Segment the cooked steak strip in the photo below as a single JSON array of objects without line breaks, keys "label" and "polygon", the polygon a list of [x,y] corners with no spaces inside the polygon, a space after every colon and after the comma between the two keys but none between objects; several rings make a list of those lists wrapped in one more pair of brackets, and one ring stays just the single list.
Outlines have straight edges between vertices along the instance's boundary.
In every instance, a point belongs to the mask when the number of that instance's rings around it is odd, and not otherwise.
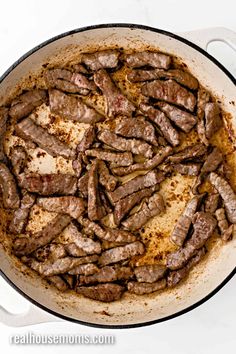
[{"label": "cooked steak strip", "polygon": [[99,269],[96,265],[92,263],[87,263],[89,264],[83,264],[71,269],[72,270],[68,271],[68,274],[73,275],[83,275],[87,276],[92,275],[99,271]]},{"label": "cooked steak strip", "polygon": [[137,282],[128,282],[128,291],[131,293],[138,295],[143,295],[152,293],[156,291],[162,290],[166,288],[166,279],[163,279],[153,283]]},{"label": "cooked steak strip", "polygon": [[129,73],[128,73],[127,77],[129,81],[133,82],[137,82],[150,81],[158,79],[172,79],[179,83],[180,84],[187,87],[192,90],[196,90],[198,87],[198,80],[188,72],[178,69],[171,69],[167,71],[158,69],[153,69],[155,70],[134,70]]},{"label": "cooked steak strip", "polygon": [[201,164],[197,163],[187,163],[185,164],[181,163],[177,163],[179,164],[175,164],[171,165],[174,171],[175,171],[183,175],[196,176],[198,175],[201,169]]},{"label": "cooked steak strip", "polygon": [[19,196],[18,194],[15,180],[12,174],[8,168],[4,163],[0,162],[0,186],[2,193],[3,202],[4,208],[9,209],[15,209],[19,208],[20,202]]},{"label": "cooked steak strip", "polygon": [[100,51],[93,53],[88,53],[82,54],[81,61],[83,63],[92,70],[96,71],[103,68],[115,68],[117,67],[120,54],[119,51],[113,50],[102,50],[104,51]]},{"label": "cooked steak strip", "polygon": [[202,88],[200,87],[199,91],[198,89],[197,106],[197,118],[198,116],[197,129],[198,135],[202,143],[206,145],[207,146],[209,145],[208,138],[207,140],[205,129],[205,119],[204,121],[205,115],[205,107],[208,102],[209,102],[210,98],[210,94]]},{"label": "cooked steak strip", "polygon": [[133,162],[133,158],[131,153],[129,152],[124,152],[120,153],[108,150],[103,150],[98,148],[96,149],[90,149],[85,151],[86,156],[95,157],[101,160],[106,160],[104,161],[112,162],[119,166],[128,166],[132,164]]},{"label": "cooked steak strip", "polygon": [[18,181],[20,187],[25,189],[33,193],[37,193],[46,196],[55,194],[66,195],[75,194],[77,187],[77,177],[67,174],[45,174],[41,175],[37,173],[30,173],[28,174],[23,174],[19,176]]},{"label": "cooked steak strip", "polygon": [[220,195],[224,202],[227,215],[228,218],[231,223],[236,223],[236,195],[231,187],[227,181],[222,177],[218,175],[214,172],[210,172],[210,181],[212,185],[213,185]]},{"label": "cooked steak strip", "polygon": [[104,266],[106,267],[102,267],[99,271],[92,275],[86,276],[80,276],[79,281],[81,285],[85,284],[104,283],[108,283],[110,282],[129,279],[132,275],[132,271],[130,267],[123,267],[117,266],[119,267],[111,266]]},{"label": "cooked steak strip", "polygon": [[88,196],[88,183],[89,175],[88,170],[83,176],[82,175],[78,181],[78,189],[81,194],[84,198],[87,198]]},{"label": "cooked steak strip", "polygon": [[203,156],[207,151],[206,147],[202,144],[193,144],[195,145],[188,146],[182,150],[181,150],[175,154],[170,156],[168,159],[170,162],[175,163],[181,163],[182,161],[189,160]]},{"label": "cooked steak strip", "polygon": [[132,68],[137,68],[145,66],[150,66],[155,68],[159,68],[168,69],[171,63],[171,57],[165,54],[157,52],[144,51],[142,52],[138,52],[130,54],[125,55],[125,60],[128,66]]},{"label": "cooked steak strip", "polygon": [[55,88],[66,92],[73,93],[78,93],[83,95],[87,95],[90,91],[95,90],[96,88],[95,84],[91,81],[88,80],[87,77],[80,73],[72,73],[71,71],[64,69],[52,69],[45,71],[44,76],[44,77],[47,88]]},{"label": "cooked steak strip", "polygon": [[46,90],[35,89],[26,92],[22,94],[12,101],[11,106],[9,112],[9,114],[12,118],[17,120],[24,117],[29,115],[36,107],[40,105],[44,102],[46,101]]},{"label": "cooked steak strip", "polygon": [[90,126],[90,127],[85,130],[87,131],[85,131],[82,139],[77,146],[76,150],[78,151],[76,152],[86,152],[84,151],[90,148],[90,147],[93,143],[95,139],[95,130],[93,126]]},{"label": "cooked steak strip", "polygon": [[153,125],[149,122],[142,116],[138,116],[134,118],[123,117],[115,120],[115,127],[114,129],[115,133],[129,138],[135,138],[142,139],[150,143],[155,146],[159,146],[158,141],[155,133],[155,129]]},{"label": "cooked steak strip", "polygon": [[101,201],[98,188],[98,165],[99,161],[95,160],[92,164],[92,165],[89,171],[88,188],[88,216],[91,221],[98,220],[102,219],[106,214],[106,212],[101,202]]},{"label": "cooked steak strip", "polygon": [[38,198],[37,201],[37,205],[48,211],[59,213],[67,214],[76,219],[80,216],[82,215],[85,210],[85,203],[83,199],[81,198],[76,197],[72,196],[61,196],[63,197]]},{"label": "cooked steak strip", "polygon": [[5,160],[4,145],[4,138],[6,130],[7,125],[8,113],[8,109],[4,107],[0,107],[0,161],[4,161]]},{"label": "cooked steak strip", "polygon": [[112,169],[113,173],[114,173],[119,176],[121,176],[132,173],[136,171],[143,170],[150,170],[155,168],[159,165],[171,154],[173,150],[170,146],[165,146],[167,147],[161,147],[153,158],[142,163],[138,163],[131,165],[127,167],[117,167]]},{"label": "cooked steak strip", "polygon": [[142,93],[147,96],[160,100],[166,101],[183,107],[192,112],[193,112],[196,104],[196,99],[194,95],[186,89],[177,83],[173,80],[162,81],[160,80],[156,80],[143,84],[142,89]]},{"label": "cooked steak strip", "polygon": [[67,230],[69,234],[70,241],[74,243],[75,245],[84,251],[88,254],[97,254],[101,253],[101,246],[100,242],[96,241],[95,241],[79,232],[79,231],[75,225],[71,224],[67,227]]},{"label": "cooked steak strip", "polygon": [[55,276],[57,275],[53,276],[47,277],[47,280],[59,290],[63,292],[67,290],[68,288],[68,286],[66,282],[59,276]]},{"label": "cooked steak strip", "polygon": [[10,158],[12,166],[13,173],[17,176],[21,173],[24,172],[27,162],[27,153],[25,148],[21,146],[13,146],[10,150],[9,158]]},{"label": "cooked steak strip", "polygon": [[100,89],[105,97],[106,103],[106,113],[109,117],[113,117],[119,115],[131,116],[134,111],[135,111],[135,107],[126,97],[113,82],[109,75],[105,70],[101,69],[94,74],[94,79],[95,83]]},{"label": "cooked steak strip", "polygon": [[79,153],[75,160],[72,161],[72,167],[74,171],[75,175],[75,176],[79,178],[81,176],[82,168],[83,168],[82,163],[82,158],[80,154]]},{"label": "cooked steak strip", "polygon": [[61,244],[50,243],[36,250],[33,254],[33,255],[38,261],[43,262],[47,260],[55,261],[57,259],[63,258],[67,255],[66,252],[65,246]]},{"label": "cooked steak strip", "polygon": [[159,183],[163,180],[163,174],[160,172],[154,171],[150,171],[145,175],[138,176],[116,188],[114,191],[109,193],[108,196],[112,203],[114,203],[127,196],[135,192],[145,188],[151,187]]},{"label": "cooked steak strip", "polygon": [[98,133],[97,137],[98,139],[107,145],[117,150],[124,151],[129,151],[133,153],[134,154],[139,154],[144,156],[147,158],[151,158],[153,155],[153,151],[151,146],[147,143],[137,139],[127,139],[119,136],[109,130],[102,130]]},{"label": "cooked steak strip", "polygon": [[104,120],[104,117],[98,113],[95,109],[86,105],[80,98],[73,96],[68,95],[60,91],[52,88],[49,92],[49,100],[51,112],[56,114],[63,118],[77,122],[84,123],[92,124]]},{"label": "cooked steak strip", "polygon": [[105,210],[106,214],[108,214],[112,213],[113,209],[112,211],[111,205],[107,197],[105,192],[101,189],[99,190],[99,194],[101,202],[101,203],[103,206]]},{"label": "cooked steak strip", "polygon": [[201,172],[211,172],[215,171],[222,162],[223,160],[223,156],[221,151],[216,147],[214,147],[212,152],[208,155],[206,160],[205,161],[202,167]]},{"label": "cooked steak strip", "polygon": [[99,284],[94,286],[84,287],[78,287],[76,288],[76,292],[85,296],[91,299],[104,302],[112,302],[120,299],[125,289],[123,286],[116,284],[106,283],[104,284]]},{"label": "cooked steak strip", "polygon": [[140,106],[141,111],[153,122],[155,123],[162,133],[164,137],[171,145],[175,146],[179,145],[180,141],[179,134],[176,129],[172,126],[170,121],[165,114],[159,110],[152,107],[144,103],[143,102]]},{"label": "cooked steak strip", "polygon": [[222,235],[227,231],[229,226],[225,213],[225,209],[224,208],[220,208],[215,211],[215,215],[218,223],[219,231],[220,229],[220,234]]},{"label": "cooked steak strip", "polygon": [[148,199],[148,201],[144,203],[141,210],[135,213],[129,217],[129,218],[122,222],[122,224],[125,228],[133,231],[139,229],[144,225],[152,218],[155,216],[159,215],[165,208],[163,197],[158,193],[156,193]]},{"label": "cooked steak strip", "polygon": [[164,277],[167,270],[168,269],[164,266],[156,264],[152,265],[147,265],[139,266],[134,269],[134,273],[138,282],[153,283],[159,280]]},{"label": "cooked steak strip", "polygon": [[214,103],[206,103],[205,108],[205,130],[206,138],[209,139],[222,127],[223,123],[222,119],[220,115],[220,110],[218,104]]},{"label": "cooked steak strip", "polygon": [[205,200],[205,204],[204,211],[208,213],[214,214],[218,206],[220,195],[219,197],[219,193],[211,193],[210,195],[209,193]]},{"label": "cooked steak strip", "polygon": [[137,242],[130,243],[126,245],[110,249],[103,252],[99,259],[99,263],[102,267],[103,266],[110,264],[119,262],[130,258],[135,256],[142,255],[145,251],[144,245],[139,241],[135,241]]},{"label": "cooked steak strip", "polygon": [[235,235],[235,224],[231,224],[228,228],[221,236],[223,241],[227,242],[228,241],[232,239]]},{"label": "cooked steak strip", "polygon": [[65,249],[68,255],[72,256],[73,257],[82,257],[87,255],[87,253],[82,249],[75,244],[75,243],[72,242],[68,244],[65,244]]},{"label": "cooked steak strip", "polygon": [[23,197],[20,204],[20,208],[19,208],[15,210],[9,226],[9,232],[13,234],[18,234],[22,233],[27,222],[31,207],[32,207],[35,201],[35,196],[31,194],[27,193],[23,196]]},{"label": "cooked steak strip", "polygon": [[170,120],[174,122],[176,126],[177,126],[182,130],[187,133],[190,132],[197,122],[197,118],[194,115],[180,109],[175,106],[169,104],[165,102],[158,102],[157,104],[160,109],[167,115]]},{"label": "cooked steak strip", "polygon": [[13,244],[13,249],[14,253],[18,256],[27,255],[33,252],[37,249],[49,243],[59,235],[70,222],[71,218],[67,215],[59,215],[54,218],[45,226],[41,230],[34,234],[30,237],[22,237],[16,238]]},{"label": "cooked steak strip", "polygon": [[58,155],[68,159],[73,159],[75,156],[75,151],[71,149],[68,145],[60,141],[57,137],[52,135],[47,132],[47,130],[34,123],[30,118],[26,118],[18,123],[15,127],[16,134],[25,140],[29,140],[34,142],[41,148],[48,152],[51,156],[57,157]]},{"label": "cooked steak strip", "polygon": [[98,167],[99,179],[100,184],[104,186],[107,191],[113,191],[115,188],[117,183],[117,179],[112,175],[110,174],[109,170],[106,165],[104,161],[100,160],[99,163]]},{"label": "cooked steak strip", "polygon": [[174,252],[170,253],[167,257],[167,267],[171,269],[171,270],[175,270],[183,267],[190,259],[195,253],[199,249],[203,247],[206,242],[212,235],[216,226],[216,221],[211,214],[206,213],[202,212],[197,212],[194,217],[192,221],[193,221],[193,225],[194,231],[190,239],[186,243],[184,247]]},{"label": "cooked steak strip", "polygon": [[196,178],[193,184],[192,188],[192,192],[194,195],[198,195],[199,193],[199,188],[203,182],[206,176],[206,174],[204,173],[200,173]]}]

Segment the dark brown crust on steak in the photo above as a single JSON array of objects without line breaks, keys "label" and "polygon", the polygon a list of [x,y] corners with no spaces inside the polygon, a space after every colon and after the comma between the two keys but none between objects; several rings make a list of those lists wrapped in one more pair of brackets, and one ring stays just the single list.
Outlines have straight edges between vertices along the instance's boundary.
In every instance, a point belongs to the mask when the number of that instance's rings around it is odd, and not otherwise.
[{"label": "dark brown crust on steak", "polygon": [[76,289],[77,293],[84,295],[84,296],[94,300],[105,302],[111,302],[116,301],[120,299],[125,289],[123,286],[116,284],[106,283],[104,284],[99,284],[94,286],[84,287],[77,287]]},{"label": "dark brown crust on steak", "polygon": [[111,69],[117,67],[120,54],[120,52],[115,50],[102,50],[104,51],[100,51],[92,53],[88,53],[82,54],[81,61],[83,63],[92,70],[96,71],[103,68],[107,68]]},{"label": "dark brown crust on steak", "polygon": [[5,164],[0,162],[0,186],[2,191],[2,195],[4,208],[9,209],[15,209],[19,208],[20,202],[19,196],[17,190],[16,183],[12,174],[8,168]]},{"label": "dark brown crust on steak", "polygon": [[20,204],[20,208],[15,210],[9,226],[9,232],[13,234],[19,234],[23,231],[28,219],[29,214],[31,209],[35,201],[35,196],[31,194],[27,193],[23,196],[23,197]]},{"label": "dark brown crust on steak", "polygon": [[159,68],[168,69],[171,63],[171,57],[165,54],[160,53],[156,52],[146,51],[141,51],[143,52],[138,52],[130,54],[125,55],[125,60],[128,66],[133,68],[137,68],[145,66],[150,66],[155,68]]},{"label": "dark brown crust on steak", "polygon": [[37,200],[37,205],[48,211],[67,214],[76,219],[82,215],[85,210],[86,205],[83,199],[73,196],[61,196],[63,197],[59,197],[39,198]]},{"label": "dark brown crust on steak", "polygon": [[135,242],[127,244],[128,245],[121,246],[107,250],[103,252],[99,259],[99,263],[102,267],[103,266],[110,264],[119,262],[130,258],[136,256],[141,255],[144,253],[145,249],[143,244],[139,241],[135,241]]}]

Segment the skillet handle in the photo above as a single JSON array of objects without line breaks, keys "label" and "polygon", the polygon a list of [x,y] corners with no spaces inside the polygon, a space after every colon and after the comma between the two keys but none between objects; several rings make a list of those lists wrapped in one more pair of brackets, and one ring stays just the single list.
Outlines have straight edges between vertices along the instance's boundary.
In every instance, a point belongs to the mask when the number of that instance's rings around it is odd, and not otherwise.
[{"label": "skillet handle", "polygon": [[0,322],[5,325],[11,327],[22,327],[30,325],[33,325],[41,323],[54,322],[59,322],[63,320],[58,317],[56,317],[47,313],[47,312],[40,309],[35,306],[31,305],[30,306],[29,310],[24,313],[20,314],[13,314],[9,312],[4,308],[0,305]]},{"label": "skillet handle", "polygon": [[207,50],[209,43],[216,41],[220,41],[225,43],[229,45],[235,52],[236,50],[236,32],[233,31],[229,29],[222,27],[216,27],[214,28],[208,28],[189,32],[185,32],[179,33],[179,35],[191,41],[199,46],[205,50]]}]

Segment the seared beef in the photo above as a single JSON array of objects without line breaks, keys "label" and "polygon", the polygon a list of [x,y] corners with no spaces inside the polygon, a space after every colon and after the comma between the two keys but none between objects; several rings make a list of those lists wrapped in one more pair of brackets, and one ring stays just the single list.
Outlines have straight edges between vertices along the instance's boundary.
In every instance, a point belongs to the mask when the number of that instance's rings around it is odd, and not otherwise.
[{"label": "seared beef", "polygon": [[139,266],[134,269],[134,273],[136,277],[138,282],[153,283],[163,278],[166,272],[167,268],[164,266],[156,264],[152,265],[147,265]]},{"label": "seared beef", "polygon": [[71,269],[71,270],[67,272],[72,275],[84,275],[86,276],[94,274],[99,271],[99,269],[96,265],[92,263],[87,263],[89,264],[83,264]]},{"label": "seared beef", "polygon": [[209,102],[210,98],[210,97],[209,93],[202,88],[200,87],[199,91],[198,89],[197,108],[197,118],[198,116],[197,129],[198,135],[200,139],[203,144],[207,145],[209,144],[208,140],[206,136],[205,127],[205,119],[204,121],[205,115],[205,107],[208,102]]},{"label": "seared beef", "polygon": [[150,66],[155,68],[159,68],[168,69],[171,63],[171,57],[165,54],[157,52],[144,51],[142,52],[138,52],[130,54],[125,55],[125,60],[128,66],[133,68],[137,68],[145,66]]},{"label": "seared beef", "polygon": [[9,232],[13,234],[18,234],[22,233],[27,222],[31,207],[32,207],[35,201],[35,196],[31,194],[27,193],[23,196],[23,197],[20,204],[20,208],[15,210],[9,226]]},{"label": "seared beef", "polygon": [[119,262],[130,258],[135,256],[142,255],[145,251],[144,245],[139,241],[135,241],[135,242],[127,244],[128,245],[121,246],[107,250],[103,252],[99,259],[99,264],[102,266],[110,264]]},{"label": "seared beef", "polygon": [[89,175],[88,170],[78,181],[78,189],[81,194],[84,198],[87,198],[88,196],[88,185]]},{"label": "seared beef", "polygon": [[25,148],[21,146],[13,146],[10,150],[10,155],[9,157],[11,161],[13,173],[17,176],[21,173],[24,172],[27,162],[27,153]]},{"label": "seared beef", "polygon": [[87,255],[87,253],[82,249],[75,244],[76,243],[71,242],[66,244],[65,245],[65,249],[68,255],[75,257],[82,257]]},{"label": "seared beef", "polygon": [[173,80],[162,81],[160,80],[157,80],[143,84],[142,89],[142,93],[147,96],[160,100],[166,101],[183,107],[193,112],[196,104],[196,99],[194,95],[186,89],[177,83]]},{"label": "seared beef", "polygon": [[217,220],[219,229],[222,236],[225,232],[226,232],[229,226],[228,223],[225,213],[225,209],[224,208],[220,208],[215,211],[215,215]]},{"label": "seared beef", "polygon": [[4,107],[0,107],[0,161],[1,161],[5,160],[4,145],[3,147],[5,132],[6,132],[6,128],[8,116],[8,109]]},{"label": "seared beef", "polygon": [[205,108],[205,130],[206,138],[209,139],[222,127],[223,123],[222,119],[220,115],[220,111],[219,107],[217,103],[206,103]]},{"label": "seared beef", "polygon": [[203,156],[207,151],[206,147],[202,144],[193,144],[195,145],[188,146],[182,150],[181,150],[175,154],[169,157],[168,160],[173,163],[179,163],[186,160],[190,160]]},{"label": "seared beef", "polygon": [[215,171],[222,162],[223,160],[223,156],[221,151],[216,147],[214,147],[212,152],[208,155],[206,160],[205,161],[201,170],[201,172],[211,172]]},{"label": "seared beef", "polygon": [[93,53],[88,53],[82,54],[81,61],[83,63],[89,68],[94,71],[96,71],[103,68],[116,68],[118,64],[119,56],[120,55],[119,51],[113,50],[102,50],[104,51],[100,51]]},{"label": "seared beef", "polygon": [[106,214],[106,212],[101,202],[98,188],[98,165],[99,161],[95,160],[92,164],[92,165],[89,171],[88,188],[88,216],[91,221],[95,220],[99,220],[103,218]]},{"label": "seared beef", "polygon": [[69,239],[71,243],[72,242],[78,247],[88,254],[97,254],[101,253],[101,246],[100,242],[96,241],[95,241],[79,232],[77,228],[74,224],[70,224],[67,228],[67,231],[69,235]]},{"label": "seared beef", "polygon": [[201,164],[197,163],[193,163],[189,162],[191,163],[184,163],[186,164],[180,163],[171,165],[171,166],[173,169],[175,171],[183,175],[196,176],[199,174],[201,168]]},{"label": "seared beef", "polygon": [[101,185],[103,185],[107,191],[113,191],[115,188],[117,183],[117,179],[112,175],[110,174],[109,170],[106,165],[104,161],[100,160],[98,164],[99,181]]},{"label": "seared beef", "polygon": [[104,284],[99,284],[94,286],[84,287],[77,287],[76,289],[77,293],[84,295],[84,296],[94,300],[105,302],[110,302],[115,301],[120,299],[125,289],[123,286],[116,284],[106,283]]},{"label": "seared beef", "polygon": [[156,291],[163,290],[165,287],[166,289],[166,279],[163,279],[153,283],[149,283],[141,282],[143,283],[137,282],[128,282],[128,286],[127,284],[128,290],[129,292],[138,295],[143,295],[152,293]]},{"label": "seared beef", "polygon": [[92,145],[95,138],[95,130],[93,126],[89,126],[91,127],[87,128],[84,134],[82,139],[77,146],[77,149],[76,147],[77,152],[85,152],[85,150],[89,149],[91,145]]},{"label": "seared beef", "polygon": [[80,154],[79,153],[76,159],[72,161],[72,165],[75,175],[75,176],[79,178],[81,174],[82,170],[82,159]]},{"label": "seared beef", "polygon": [[33,255],[38,261],[43,262],[47,260],[55,261],[57,259],[62,258],[66,256],[66,251],[65,246],[61,244],[51,243],[49,244],[48,244],[43,247],[37,249],[33,254]]},{"label": "seared beef", "polygon": [[84,276],[80,276],[79,281],[81,285],[85,284],[102,283],[108,283],[110,282],[129,279],[132,275],[132,271],[130,267],[110,266],[104,266],[106,267],[102,267],[99,271],[92,275]]},{"label": "seared beef", "polygon": [[67,214],[76,219],[85,211],[85,203],[83,199],[77,197],[71,196],[61,196],[63,197],[38,198],[36,203],[44,209],[48,211],[59,213]]},{"label": "seared beef", "polygon": [[211,193],[210,195],[209,193],[205,200],[205,204],[204,211],[208,213],[214,214],[218,206],[219,200],[219,193]]},{"label": "seared beef", "polygon": [[122,166],[128,166],[132,164],[133,162],[133,158],[131,153],[129,152],[124,152],[120,153],[108,150],[96,149],[85,150],[86,157],[87,156],[95,157],[101,160],[103,160],[114,163],[115,165]]},{"label": "seared beef", "polygon": [[0,162],[0,187],[1,189],[4,208],[9,209],[15,209],[19,208],[20,202],[19,196],[18,194],[16,185],[15,180],[12,174],[8,168],[5,164]]},{"label": "seared beef", "polygon": [[57,276],[56,275],[54,276],[47,277],[47,280],[59,290],[63,292],[67,290],[68,289],[68,285],[67,284],[62,278],[63,277]]}]

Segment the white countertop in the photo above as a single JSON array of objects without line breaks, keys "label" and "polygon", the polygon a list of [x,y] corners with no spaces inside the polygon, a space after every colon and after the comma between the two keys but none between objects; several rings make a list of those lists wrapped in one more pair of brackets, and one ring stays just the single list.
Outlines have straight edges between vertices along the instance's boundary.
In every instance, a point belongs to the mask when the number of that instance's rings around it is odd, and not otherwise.
[{"label": "white countertop", "polygon": [[[1,39],[0,75],[16,60],[27,51],[41,42],[57,34],[76,28],[92,24],[122,22],[143,24],[175,32],[180,32],[209,27],[224,26],[236,31],[236,5],[235,1],[226,0],[222,2],[199,0],[195,2],[184,0],[166,0],[162,2],[153,0],[89,0],[83,1],[77,0],[14,0],[1,1],[0,41]],[[61,353],[68,349],[72,352],[87,353],[116,353],[127,352],[131,353],[196,354],[209,354],[234,353],[236,346],[235,330],[236,326],[236,278],[234,277],[224,288],[208,301],[196,309],[180,317],[170,321],[143,328],[127,330],[101,330],[65,322],[43,324],[21,328],[10,328],[0,323],[0,340],[2,353],[29,353],[33,350],[31,346],[14,346],[9,344],[9,336],[13,334],[23,334],[30,332],[41,334],[61,334],[59,333],[96,335],[103,334],[112,334],[116,336],[116,344],[109,346],[34,346],[34,354],[44,351]],[[25,312],[30,304],[25,300],[0,278],[0,303],[14,313]],[[224,45],[214,44],[211,48],[211,53],[227,66],[232,73],[236,76],[236,54]]]}]

